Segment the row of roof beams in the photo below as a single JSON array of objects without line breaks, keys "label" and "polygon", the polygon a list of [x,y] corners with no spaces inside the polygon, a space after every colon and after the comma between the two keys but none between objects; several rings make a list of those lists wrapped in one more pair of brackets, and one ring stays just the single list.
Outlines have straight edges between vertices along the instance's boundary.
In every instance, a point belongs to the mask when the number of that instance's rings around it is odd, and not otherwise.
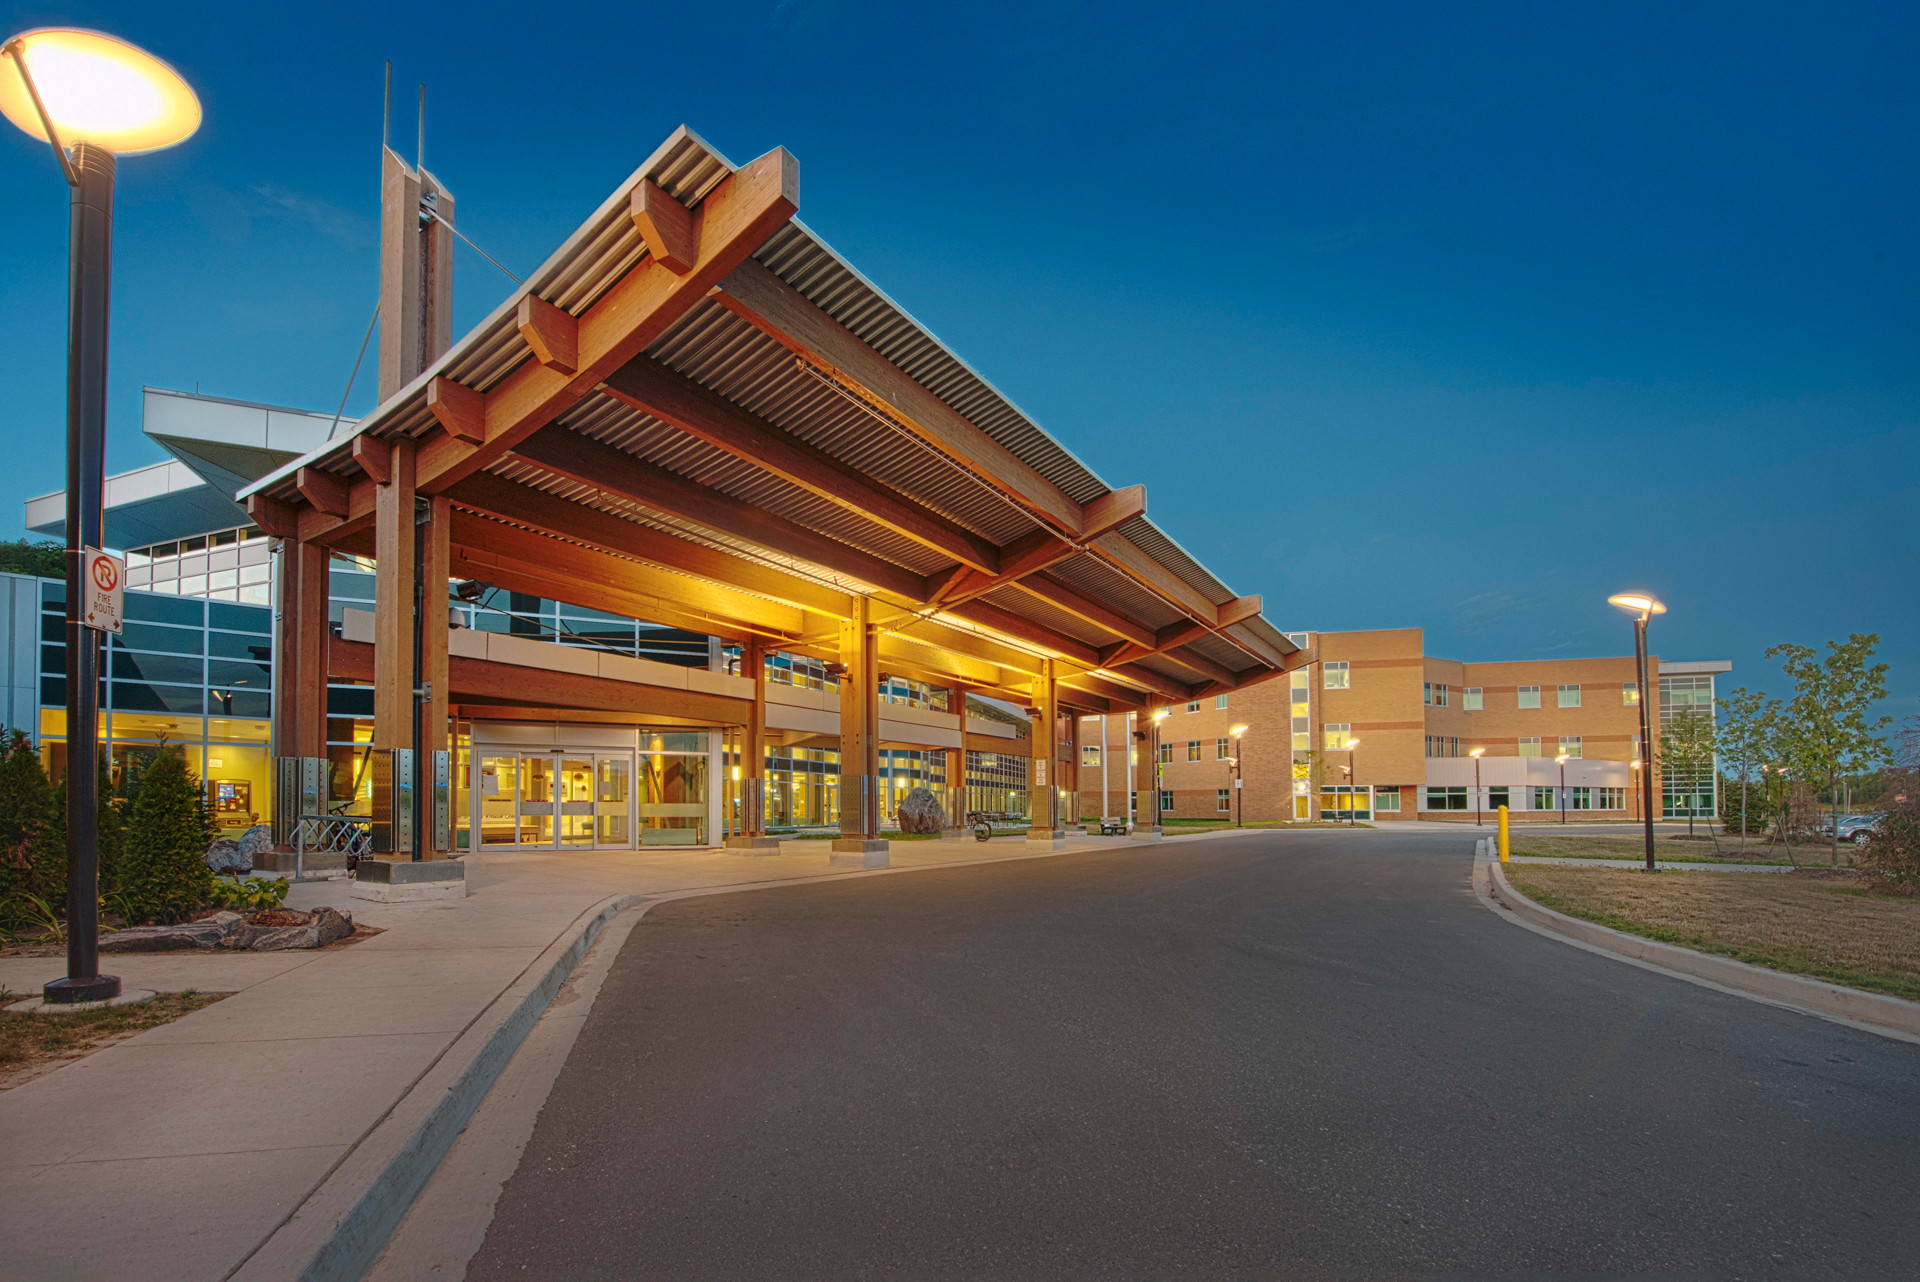
[{"label": "row of roof beams", "polygon": [[509,586],[736,638],[757,634],[788,650],[828,652],[856,591],[895,607],[888,631],[932,650],[928,670],[953,672],[957,659],[1004,669],[993,685],[1011,688],[1051,656],[1068,684],[1103,704],[1132,706],[1233,688],[1300,664],[1307,657],[1259,615],[1259,598],[1236,597],[1146,519],[1142,488],[1109,488],[794,219],[798,166],[780,150],[738,169],[682,128],[489,318],[344,436],[241,491],[252,515],[268,532],[358,550],[369,545],[373,487],[387,478],[402,440],[421,494],[443,494],[466,513],[453,526],[456,568]]}]

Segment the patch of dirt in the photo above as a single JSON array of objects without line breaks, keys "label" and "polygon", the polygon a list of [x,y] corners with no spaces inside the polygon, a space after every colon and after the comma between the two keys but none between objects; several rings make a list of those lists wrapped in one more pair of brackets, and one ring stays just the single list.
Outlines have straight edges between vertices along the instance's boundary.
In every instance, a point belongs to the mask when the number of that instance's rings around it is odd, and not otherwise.
[{"label": "patch of dirt", "polygon": [[[110,1045],[214,1003],[228,994],[189,992],[161,994],[149,1001],[91,1011],[52,1016],[0,1011],[0,1091],[14,1088]],[[33,994],[15,994],[0,988],[0,1006]]]},{"label": "patch of dirt", "polygon": [[1507,865],[1507,875],[1517,888],[1550,908],[1621,930],[1770,967],[1910,999],[1920,999],[1920,899],[1873,892],[1865,880],[1846,869],[1809,869],[1785,873],[1749,873],[1673,870],[1650,875],[1636,870],[1535,865]]}]

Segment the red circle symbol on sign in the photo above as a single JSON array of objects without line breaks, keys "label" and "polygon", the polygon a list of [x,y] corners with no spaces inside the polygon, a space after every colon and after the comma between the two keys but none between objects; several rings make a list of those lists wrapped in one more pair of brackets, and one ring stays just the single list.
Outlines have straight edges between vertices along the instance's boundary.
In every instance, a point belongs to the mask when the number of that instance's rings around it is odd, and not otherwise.
[{"label": "red circle symbol on sign", "polygon": [[96,557],[91,567],[91,575],[96,586],[103,591],[112,591],[117,586],[118,578],[117,568],[112,560],[106,557]]}]

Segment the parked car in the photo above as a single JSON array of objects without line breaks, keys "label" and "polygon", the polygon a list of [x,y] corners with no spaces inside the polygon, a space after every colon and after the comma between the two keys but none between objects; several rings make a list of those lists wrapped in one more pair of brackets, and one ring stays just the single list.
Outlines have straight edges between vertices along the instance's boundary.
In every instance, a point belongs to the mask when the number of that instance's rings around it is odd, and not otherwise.
[{"label": "parked car", "polygon": [[[1838,816],[1838,840],[1859,844],[1865,844],[1872,840],[1875,828],[1884,817],[1882,812]],[[1834,832],[1834,820],[1824,820],[1818,830],[1823,836]]]}]

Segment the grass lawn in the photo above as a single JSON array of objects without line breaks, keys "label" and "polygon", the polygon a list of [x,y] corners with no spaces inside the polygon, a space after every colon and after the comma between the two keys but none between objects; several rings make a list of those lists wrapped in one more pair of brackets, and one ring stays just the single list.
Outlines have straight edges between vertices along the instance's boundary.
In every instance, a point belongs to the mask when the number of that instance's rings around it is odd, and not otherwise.
[{"label": "grass lawn", "polygon": [[[1562,836],[1527,831],[1512,833],[1511,854],[1563,858],[1617,859],[1640,860],[1644,855],[1643,837],[1639,831],[1622,834],[1573,834]],[[1721,837],[1721,850],[1717,854],[1712,842],[1677,840],[1655,835],[1655,858],[1663,862],[1786,864],[1790,862],[1779,844],[1770,848],[1751,838],[1743,854],[1736,838]],[[1801,865],[1813,862],[1811,855],[1802,851]],[[1818,862],[1825,863],[1824,850]]]},{"label": "grass lawn", "polygon": [[[79,1013],[53,1016],[0,1011],[0,1090],[14,1087],[103,1047],[216,1002],[227,994],[186,992],[159,995],[149,1001]],[[0,988],[0,1006],[32,994],[14,994]]]},{"label": "grass lawn", "polygon": [[1893,896],[1866,891],[1851,875],[1722,873],[1677,871],[1653,874],[1623,869],[1508,864],[1505,872],[1515,887],[1548,908],[1619,930],[1784,971],[1920,1001],[1920,896]]}]

